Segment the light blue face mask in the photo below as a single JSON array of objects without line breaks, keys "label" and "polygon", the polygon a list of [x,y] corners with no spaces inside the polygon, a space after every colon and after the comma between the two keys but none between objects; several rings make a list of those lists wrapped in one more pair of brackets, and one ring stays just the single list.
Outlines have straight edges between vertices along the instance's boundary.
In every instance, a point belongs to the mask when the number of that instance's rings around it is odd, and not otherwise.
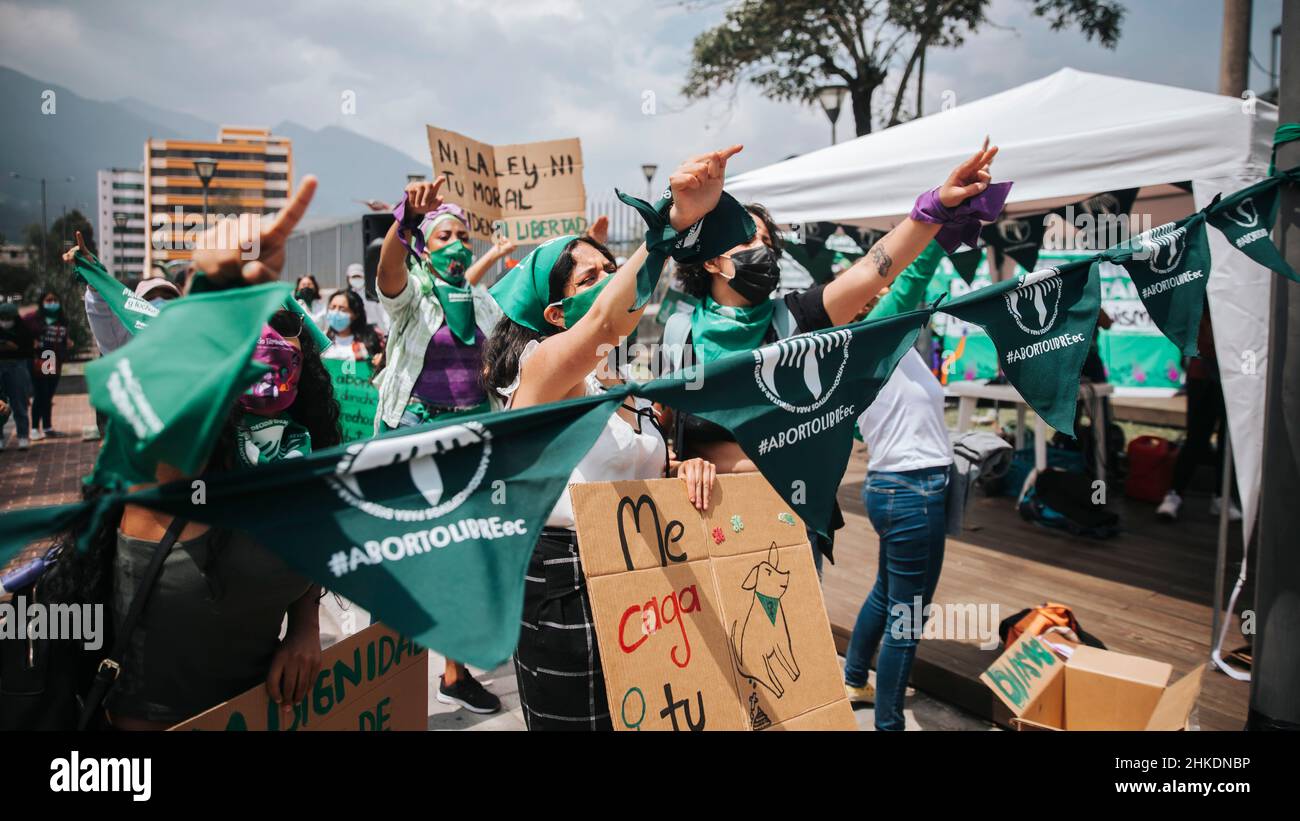
[{"label": "light blue face mask", "polygon": [[156,297],[149,300],[149,304],[153,306],[156,309],[160,310],[169,300],[161,297]]},{"label": "light blue face mask", "polygon": [[326,315],[327,322],[332,329],[337,332],[341,332],[349,328],[351,324],[351,317],[348,313],[337,310],[329,310]]}]

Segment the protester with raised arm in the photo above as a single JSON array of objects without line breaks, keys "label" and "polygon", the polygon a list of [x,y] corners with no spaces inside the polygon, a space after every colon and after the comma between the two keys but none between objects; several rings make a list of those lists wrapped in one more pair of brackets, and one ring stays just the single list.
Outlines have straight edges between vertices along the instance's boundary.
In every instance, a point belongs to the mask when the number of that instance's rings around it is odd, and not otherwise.
[{"label": "protester with raised arm", "polygon": [[[600,393],[621,381],[617,374],[597,371],[611,351],[635,329],[643,311],[630,309],[637,300],[638,273],[649,255],[644,244],[620,268],[607,248],[592,236],[567,235],[543,243],[491,289],[505,315],[492,336],[485,355],[484,386],[506,399],[512,409]],[[521,701],[528,729],[592,730],[612,729],[598,651],[591,637],[591,607],[580,562],[571,501],[567,490],[555,506],[539,539],[527,571],[521,633],[515,659]],[[611,415],[599,438],[573,472],[570,483],[657,478],[673,474],[685,480],[690,500],[701,511],[709,506],[715,469],[703,459],[693,459],[670,468],[666,444],[650,402],[632,399]],[[672,200],[667,219],[674,231],[688,231],[719,203],[727,160],[741,150],[735,146],[689,159],[670,177]]]}]

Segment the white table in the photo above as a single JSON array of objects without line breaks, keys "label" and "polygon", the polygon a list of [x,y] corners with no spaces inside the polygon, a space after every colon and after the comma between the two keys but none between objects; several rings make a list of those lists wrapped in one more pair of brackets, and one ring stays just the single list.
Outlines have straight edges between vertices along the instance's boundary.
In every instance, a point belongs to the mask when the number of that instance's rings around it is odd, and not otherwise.
[{"label": "white table", "polygon": [[[1011,384],[988,385],[985,380],[964,380],[950,383],[945,388],[946,395],[959,397],[958,432],[964,432],[970,429],[978,400],[987,399],[1015,405],[1017,416],[1015,443],[1017,451],[1023,447],[1026,412],[1028,405]],[[1114,394],[1114,387],[1107,383],[1093,383],[1084,381],[1080,384],[1078,398],[1086,404],[1094,429],[1094,446],[1098,465],[1104,470],[1106,451],[1106,440],[1102,409],[1102,398]],[[1035,413],[1035,432],[1034,445],[1036,470],[1043,471],[1047,466],[1047,424]]]}]

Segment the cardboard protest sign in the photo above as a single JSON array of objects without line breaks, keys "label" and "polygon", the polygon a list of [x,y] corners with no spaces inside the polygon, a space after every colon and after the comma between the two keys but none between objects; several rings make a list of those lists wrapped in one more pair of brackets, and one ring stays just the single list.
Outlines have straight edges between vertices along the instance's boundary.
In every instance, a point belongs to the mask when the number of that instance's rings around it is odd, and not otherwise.
[{"label": "cardboard protest sign", "polygon": [[321,359],[330,375],[335,399],[338,403],[340,412],[339,421],[344,443],[371,438],[374,430],[373,426],[378,400],[378,389],[372,385],[373,367],[369,361]]},{"label": "cardboard protest sign", "polygon": [[581,144],[577,138],[498,146],[483,143],[453,131],[426,126],[434,174],[446,176],[447,182],[440,192],[444,200],[462,206],[469,217],[471,234],[487,240],[499,232],[521,244],[539,243],[561,235],[583,233],[587,227]]},{"label": "cardboard protest sign", "polygon": [[575,484],[570,489],[613,722],[617,730],[856,729],[846,697],[805,526],[759,474],[720,476],[713,487],[711,508],[702,515],[689,503],[684,483],[677,479]]},{"label": "cardboard protest sign", "polygon": [[294,714],[290,726],[282,726],[279,707],[269,699],[265,686],[260,684],[246,692],[169,729],[174,730],[232,731],[236,730],[305,731],[338,730],[368,731],[428,729],[428,650],[382,624],[376,624],[325,650],[316,683],[303,701],[293,706]]}]

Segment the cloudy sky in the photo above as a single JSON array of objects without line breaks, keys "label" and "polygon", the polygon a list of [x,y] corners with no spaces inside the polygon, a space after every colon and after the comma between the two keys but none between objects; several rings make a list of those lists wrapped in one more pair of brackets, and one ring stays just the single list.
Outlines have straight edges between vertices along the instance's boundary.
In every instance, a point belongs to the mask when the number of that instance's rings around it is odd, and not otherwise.
[{"label": "cloudy sky", "polygon": [[[583,141],[588,189],[604,192],[614,185],[642,191],[641,163],[659,163],[661,175],[688,153],[737,142],[747,145],[732,167],[741,171],[823,146],[829,141],[829,126],[820,109],[765,100],[744,88],[729,106],[725,101],[685,105],[679,94],[693,36],[721,19],[721,4],[646,0],[284,0],[249,2],[5,2],[0,4],[0,63],[102,101],[131,97],[219,122],[272,125],[286,118],[314,128],[332,124],[355,130],[430,163],[423,125],[431,122],[495,144],[577,136]],[[1222,8],[1221,0],[1126,0],[1129,12],[1117,50],[1107,50],[1071,31],[1056,33],[1027,13],[1028,0],[993,0],[990,25],[959,50],[929,55],[926,107],[935,111],[946,92],[962,103],[1069,67],[1212,91],[1216,89]],[[1255,0],[1253,48],[1261,65],[1269,60],[1269,30],[1281,20],[1281,0]],[[355,91],[356,114],[341,113],[342,95]],[[853,134],[850,114],[838,124],[841,139]],[[1265,74],[1255,67],[1251,87],[1266,88]],[[641,113],[647,94],[654,94],[655,114]]]}]

